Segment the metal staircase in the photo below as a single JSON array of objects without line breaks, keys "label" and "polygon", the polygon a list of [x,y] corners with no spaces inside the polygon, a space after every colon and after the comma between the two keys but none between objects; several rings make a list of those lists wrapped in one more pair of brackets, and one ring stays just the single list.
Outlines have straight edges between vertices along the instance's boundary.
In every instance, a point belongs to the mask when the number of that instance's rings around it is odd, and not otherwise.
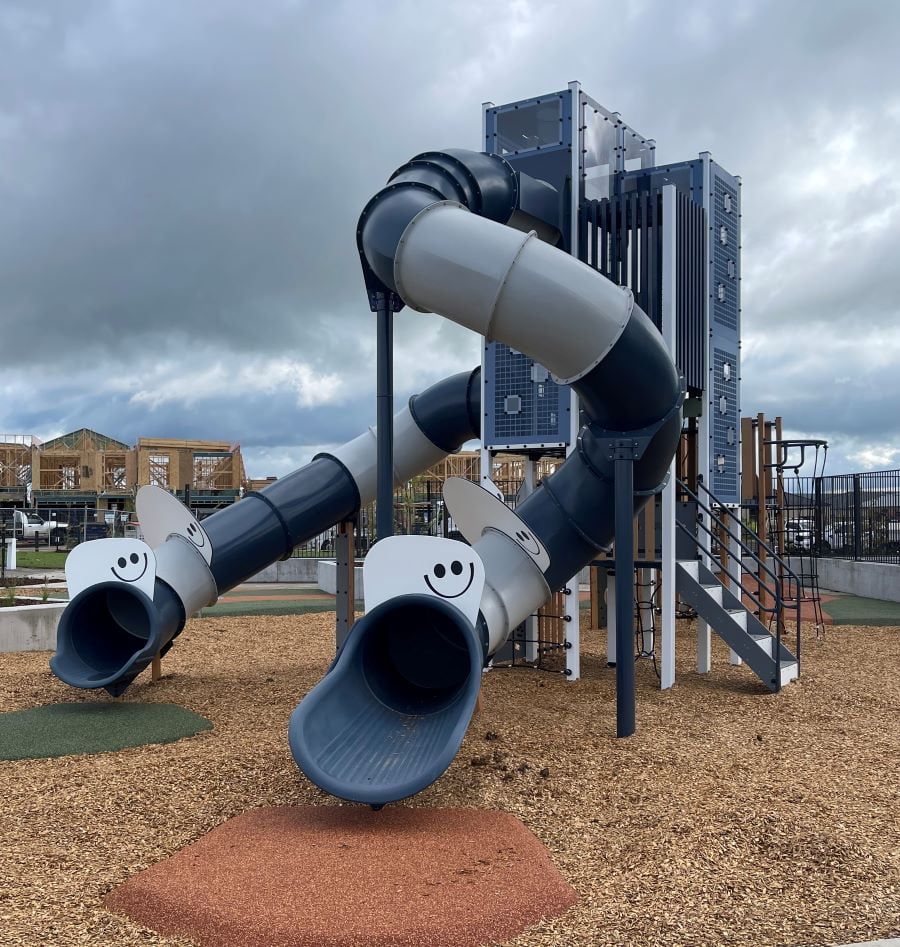
[{"label": "metal staircase", "polygon": [[730,508],[719,503],[700,480],[696,494],[678,480],[678,490],[682,498],[677,525],[680,534],[677,553],[676,590],[683,601],[695,609],[698,615],[731,649],[733,663],[744,662],[771,691],[777,691],[800,674],[800,601],[790,603],[792,623],[796,612],[796,631],[793,652],[785,646],[787,611],[786,584],[798,580],[782,558],[769,546]]}]

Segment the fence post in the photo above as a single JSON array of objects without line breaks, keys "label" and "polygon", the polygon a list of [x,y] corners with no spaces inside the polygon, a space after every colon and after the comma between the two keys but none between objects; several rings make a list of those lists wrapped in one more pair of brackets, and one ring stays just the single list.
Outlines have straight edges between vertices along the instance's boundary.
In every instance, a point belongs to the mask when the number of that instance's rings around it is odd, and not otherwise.
[{"label": "fence post", "polygon": [[861,498],[860,479],[859,474],[853,474],[853,552],[855,560],[861,560],[861,526],[862,522],[861,507]]},{"label": "fence post", "polygon": [[822,477],[815,477],[814,484],[814,540],[813,538],[814,547],[811,551],[815,557],[821,556],[824,550],[824,519],[822,505]]}]

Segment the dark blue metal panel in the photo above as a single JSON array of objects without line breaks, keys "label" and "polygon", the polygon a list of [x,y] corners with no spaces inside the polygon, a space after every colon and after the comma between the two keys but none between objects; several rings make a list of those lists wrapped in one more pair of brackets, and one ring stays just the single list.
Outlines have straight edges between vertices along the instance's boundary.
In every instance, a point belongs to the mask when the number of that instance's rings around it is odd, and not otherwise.
[{"label": "dark blue metal panel", "polygon": [[[740,444],[740,250],[741,240],[740,183],[713,161],[709,161],[709,180],[705,182],[710,219],[709,286],[709,321],[711,444],[710,456],[711,480],[715,494],[722,503],[739,504],[741,499],[739,470]],[[727,402],[723,412],[723,396]]]},{"label": "dark blue metal panel", "polygon": [[485,350],[484,442],[487,448],[494,450],[521,448],[535,449],[567,446],[570,438],[571,391],[568,386],[556,384],[541,364],[502,343],[486,343]]},{"label": "dark blue metal panel", "polygon": [[[486,343],[485,350],[484,446],[491,450],[563,447],[569,445],[571,392],[567,386],[558,385],[540,365],[530,358],[501,343]],[[502,155],[514,169],[549,183],[563,196],[569,193],[572,163],[571,154],[573,136],[578,137],[573,121],[572,95],[569,89],[490,108],[485,111],[485,151]],[[563,228],[563,248],[569,250],[568,200],[564,199]],[[508,135],[518,120],[521,126],[521,147],[515,148]],[[555,119],[560,133],[555,138],[549,134],[550,117]],[[538,117],[537,108],[543,110]]]}]

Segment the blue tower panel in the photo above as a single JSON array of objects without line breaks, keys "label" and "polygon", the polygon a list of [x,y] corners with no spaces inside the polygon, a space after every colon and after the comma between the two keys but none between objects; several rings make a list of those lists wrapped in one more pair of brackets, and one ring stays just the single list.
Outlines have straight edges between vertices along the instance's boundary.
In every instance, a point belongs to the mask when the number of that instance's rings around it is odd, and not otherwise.
[{"label": "blue tower panel", "polygon": [[558,448],[568,446],[570,435],[571,393],[569,387],[555,383],[546,368],[531,358],[501,343],[492,342],[485,345],[484,403],[484,446],[492,450]]},{"label": "blue tower panel", "polygon": [[713,492],[721,501],[729,503],[739,502],[733,499],[735,485],[739,485],[738,449],[739,443],[739,413],[737,363],[737,351],[716,347],[712,349],[713,378],[712,399],[713,409],[711,431],[713,445],[711,459]]},{"label": "blue tower panel", "polygon": [[740,504],[740,344],[741,322],[740,289],[741,214],[740,209],[740,182],[714,162],[709,160],[709,181],[705,182],[709,216],[709,292],[710,412],[710,471],[713,491],[722,503]]}]

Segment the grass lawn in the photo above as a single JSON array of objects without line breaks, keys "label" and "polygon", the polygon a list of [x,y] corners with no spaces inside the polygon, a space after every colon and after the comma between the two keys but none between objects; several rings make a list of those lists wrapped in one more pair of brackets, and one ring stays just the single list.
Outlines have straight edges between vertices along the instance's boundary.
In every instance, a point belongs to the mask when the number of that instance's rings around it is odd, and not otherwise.
[{"label": "grass lawn", "polygon": [[36,568],[63,569],[67,554],[63,551],[58,552],[50,550],[46,551],[17,551],[17,568]]}]

